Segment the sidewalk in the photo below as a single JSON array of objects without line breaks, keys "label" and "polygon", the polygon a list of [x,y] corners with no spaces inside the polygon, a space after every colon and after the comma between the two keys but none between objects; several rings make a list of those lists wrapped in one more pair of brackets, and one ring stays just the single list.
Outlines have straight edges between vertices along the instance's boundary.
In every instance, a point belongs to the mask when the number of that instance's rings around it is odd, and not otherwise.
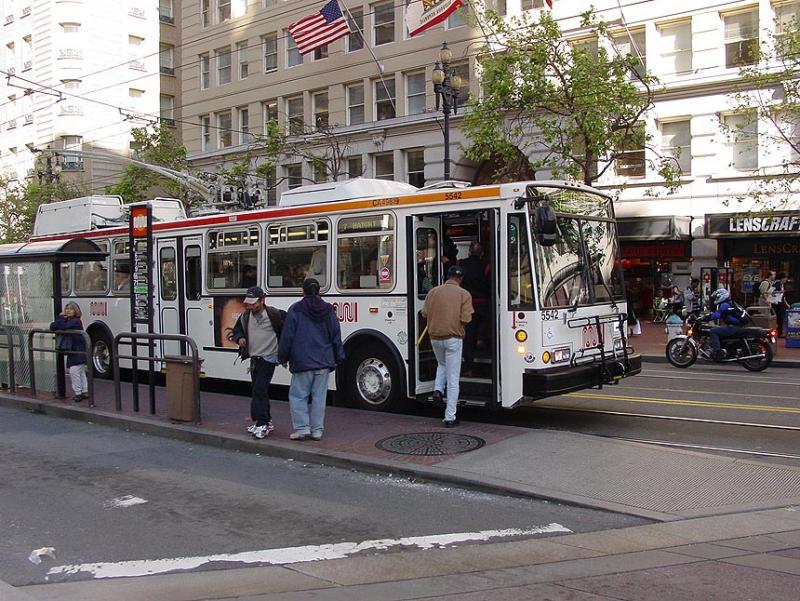
[{"label": "sidewalk", "polygon": [[[642,335],[629,337],[629,344],[642,355],[642,359],[647,362],[666,363],[665,351],[667,340],[665,329],[665,324],[641,320]],[[800,367],[800,348],[786,348],[784,339],[779,339],[773,349],[774,355],[773,366],[780,367]]]},{"label": "sidewalk", "polygon": [[[437,599],[459,593],[459,599],[538,599],[599,601],[608,587],[656,587],[653,596],[614,594],[617,599],[745,599],[734,595],[695,593],[713,581],[741,595],[755,591],[749,598],[794,599],[800,583],[800,469],[565,432],[466,422],[456,429],[442,429],[440,419],[328,407],[323,441],[292,442],[287,402],[272,402],[276,430],[267,440],[257,441],[245,433],[250,399],[202,391],[203,424],[173,424],[165,415],[164,388],[157,388],[157,415],[131,413],[130,384],[123,384],[123,412],[114,411],[112,384],[101,381],[96,386],[97,408],[89,409],[69,401],[37,399],[0,392],[0,405],[226,448],[331,465],[405,475],[494,492],[542,498],[639,516],[661,523],[611,531],[417,551],[402,551],[301,564],[35,586],[0,591],[1,599],[118,600],[151,599],[183,601],[218,598],[354,600]],[[664,595],[663,589],[681,585],[684,594]],[[145,409],[147,395],[143,386],[139,396]]]}]

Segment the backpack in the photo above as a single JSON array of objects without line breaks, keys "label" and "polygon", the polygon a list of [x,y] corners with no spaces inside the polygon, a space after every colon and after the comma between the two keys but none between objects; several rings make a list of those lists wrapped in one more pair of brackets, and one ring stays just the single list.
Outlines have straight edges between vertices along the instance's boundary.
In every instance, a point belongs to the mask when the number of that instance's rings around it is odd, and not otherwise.
[{"label": "backpack", "polygon": [[752,324],[753,320],[745,308],[740,305],[735,301],[731,300],[731,303],[734,310],[730,312],[734,317],[738,318],[740,322],[740,325],[745,326]]}]

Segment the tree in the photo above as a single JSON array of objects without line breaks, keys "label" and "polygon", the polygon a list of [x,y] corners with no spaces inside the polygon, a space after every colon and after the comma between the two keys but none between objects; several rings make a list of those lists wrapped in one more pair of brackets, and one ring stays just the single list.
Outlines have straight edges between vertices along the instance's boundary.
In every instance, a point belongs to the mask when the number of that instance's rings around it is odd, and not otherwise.
[{"label": "tree", "polygon": [[739,118],[720,124],[730,137],[740,142],[747,142],[747,137],[756,135],[755,141],[751,140],[761,156],[772,160],[771,164],[754,169],[755,185],[745,194],[739,197],[739,201],[750,200],[761,209],[777,209],[797,191],[800,178],[800,23],[796,18],[785,15],[779,6],[775,30],[762,45],[752,44],[747,54],[753,63],[741,67],[735,90],[731,97],[734,110]]},{"label": "tree", "polygon": [[64,200],[89,195],[91,190],[81,182],[57,179],[47,182],[39,182],[32,180],[28,180],[21,184],[0,176],[0,240],[4,243],[28,241],[33,232],[33,226],[39,205],[58,200]]},{"label": "tree", "polygon": [[[176,140],[172,128],[155,125],[151,132],[146,128],[135,128],[131,131],[135,147],[138,149],[137,160],[149,164],[168,168],[176,171],[185,172],[188,166],[186,148]],[[122,178],[115,184],[106,188],[107,193],[120,195],[127,202],[141,201],[150,197],[149,191],[156,186],[166,189],[169,195],[186,199],[186,190],[180,183],[166,178],[151,170],[132,163],[125,168]]]},{"label": "tree", "polygon": [[665,180],[665,186],[671,191],[678,185],[679,169],[674,158],[661,156],[650,144],[651,137],[644,128],[644,118],[653,105],[653,87],[657,82],[642,66],[633,43],[630,52],[623,54],[619,44],[615,49],[607,24],[589,11],[582,15],[582,26],[593,34],[592,43],[569,43],[548,10],[542,11],[537,20],[526,13],[509,21],[490,10],[486,12],[486,27],[494,32],[479,58],[483,98],[471,100],[472,109],[465,118],[464,130],[471,143],[466,152],[467,156],[476,161],[494,160],[499,166],[494,179],[501,180],[546,168],[555,177],[573,178],[590,185],[612,167],[615,161],[642,164],[648,160]]}]

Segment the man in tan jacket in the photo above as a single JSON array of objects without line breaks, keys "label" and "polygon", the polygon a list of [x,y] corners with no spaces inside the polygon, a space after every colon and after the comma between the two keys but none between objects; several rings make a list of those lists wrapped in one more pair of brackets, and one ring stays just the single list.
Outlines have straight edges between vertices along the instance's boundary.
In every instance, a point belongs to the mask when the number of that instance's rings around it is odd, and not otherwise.
[{"label": "man in tan jacket", "polygon": [[423,316],[427,318],[427,325],[432,347],[437,360],[437,369],[433,397],[435,403],[441,403],[445,389],[447,400],[444,418],[445,427],[453,427],[457,425],[456,411],[459,395],[459,383],[463,342],[465,334],[465,325],[471,321],[474,311],[470,293],[461,287],[464,277],[464,273],[460,266],[452,265],[447,272],[447,282],[428,291],[422,311]]}]

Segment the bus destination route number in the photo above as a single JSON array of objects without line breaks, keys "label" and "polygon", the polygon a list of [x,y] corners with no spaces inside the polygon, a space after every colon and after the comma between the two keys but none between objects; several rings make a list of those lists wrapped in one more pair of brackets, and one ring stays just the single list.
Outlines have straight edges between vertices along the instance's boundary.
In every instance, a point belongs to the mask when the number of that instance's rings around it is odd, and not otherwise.
[{"label": "bus destination route number", "polygon": [[559,314],[558,310],[542,310],[542,321],[553,321],[559,319]]}]

